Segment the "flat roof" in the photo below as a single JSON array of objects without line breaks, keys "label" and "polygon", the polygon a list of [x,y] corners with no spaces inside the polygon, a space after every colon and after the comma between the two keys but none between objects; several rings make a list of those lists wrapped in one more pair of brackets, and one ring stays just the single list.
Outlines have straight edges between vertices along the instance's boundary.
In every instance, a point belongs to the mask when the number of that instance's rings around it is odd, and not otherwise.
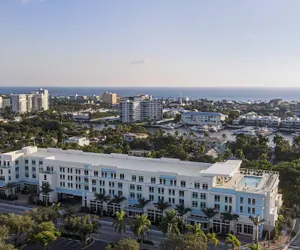
[{"label": "flat roof", "polygon": [[55,160],[67,162],[75,162],[85,164],[89,164],[97,166],[108,166],[117,167],[121,169],[127,169],[140,171],[157,172],[164,172],[175,173],[180,175],[193,176],[198,176],[202,174],[201,170],[202,171],[212,166],[212,164],[208,163],[193,162],[185,161],[180,161],[179,159],[161,158],[157,159],[140,157],[130,156],[122,154],[110,154],[90,153],[84,152],[77,150],[70,150],[52,149],[50,148],[46,149],[42,149],[40,148],[35,152],[27,154],[28,156],[37,157],[48,158],[51,160],[50,156]]},{"label": "flat roof", "polygon": [[222,116],[225,115],[217,112],[202,112],[192,111],[188,111],[190,112],[185,112],[181,115],[196,115],[211,116]]},{"label": "flat roof", "polygon": [[205,170],[201,171],[201,174],[205,176],[226,176],[231,177],[240,166],[242,162],[243,161],[237,160],[229,160],[225,162],[219,162],[214,164],[210,167]]}]

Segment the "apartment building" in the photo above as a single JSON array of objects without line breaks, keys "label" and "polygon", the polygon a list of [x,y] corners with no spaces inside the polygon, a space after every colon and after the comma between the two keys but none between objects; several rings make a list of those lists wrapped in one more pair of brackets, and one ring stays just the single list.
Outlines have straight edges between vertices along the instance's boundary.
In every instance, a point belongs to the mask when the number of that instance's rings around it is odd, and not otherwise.
[{"label": "apartment building", "polygon": [[281,122],[280,127],[284,128],[293,129],[300,129],[300,118],[296,117],[287,117],[289,118],[282,119]]},{"label": "apartment building", "polygon": [[[40,89],[39,89],[37,90],[31,94],[12,94],[10,97],[10,101],[13,113],[14,112],[23,113],[33,111],[49,110],[48,100],[49,98],[48,90]],[[7,108],[8,104],[3,102],[3,106]]]},{"label": "apartment building", "polygon": [[215,112],[184,112],[186,113],[182,113],[181,120],[184,124],[189,125],[221,125],[221,122],[225,120],[226,116],[223,114]]},{"label": "apartment building", "polygon": [[133,122],[140,121],[153,120],[157,120],[162,119],[163,115],[163,105],[162,101],[158,100],[153,100],[147,95],[148,96],[143,96],[131,97],[124,100],[120,102],[119,108],[120,112],[120,118],[121,122]]},{"label": "apartment building", "polygon": [[245,115],[247,116],[242,116],[238,119],[244,119],[245,123],[245,125],[250,126],[262,126],[273,127],[277,127],[279,126],[281,122],[281,118],[280,118],[276,116],[268,116],[250,115]]},{"label": "apartment building", "polygon": [[[262,236],[263,229],[272,229],[278,217],[278,212],[282,203],[281,196],[278,192],[279,176],[277,172],[258,170],[241,169],[241,161],[235,160],[213,164],[183,161],[165,158],[157,159],[129,156],[120,154],[107,154],[87,153],[75,150],[65,150],[49,148],[45,149],[34,147],[25,147],[20,150],[1,154],[0,171],[0,192],[9,192],[4,187],[6,183],[11,182],[17,183],[14,192],[20,192],[23,187],[27,185],[41,186],[44,182],[48,182],[53,190],[47,197],[40,193],[40,199],[56,202],[66,197],[75,196],[81,199],[82,205],[96,211],[102,208],[110,213],[120,210],[125,210],[128,216],[134,216],[138,214],[147,213],[150,219],[154,221],[160,219],[163,213],[155,207],[155,203],[159,201],[169,202],[171,210],[176,204],[181,204],[190,209],[183,217],[189,223],[201,222],[204,231],[211,224],[215,232],[222,232],[227,233],[233,230],[245,235],[255,235],[255,228],[249,219],[250,215],[259,217],[266,220],[265,225],[259,226],[259,235]],[[93,193],[102,193],[113,196],[122,196],[127,199],[119,203],[102,203],[96,200]],[[240,215],[238,220],[229,222],[221,218],[222,212],[228,212]],[[209,220],[203,212],[203,208],[214,208],[219,213]],[[140,197],[151,200],[143,209],[138,206]]]},{"label": "apartment building", "polygon": [[117,103],[117,94],[115,93],[106,92],[102,95],[101,100],[105,103],[106,103],[110,105],[113,105]]}]

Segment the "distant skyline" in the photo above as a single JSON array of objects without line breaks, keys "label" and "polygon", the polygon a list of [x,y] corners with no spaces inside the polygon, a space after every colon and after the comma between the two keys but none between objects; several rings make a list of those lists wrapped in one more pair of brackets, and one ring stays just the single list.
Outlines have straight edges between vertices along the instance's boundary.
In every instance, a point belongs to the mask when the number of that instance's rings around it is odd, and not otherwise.
[{"label": "distant skyline", "polygon": [[299,31],[300,18],[299,14],[300,0],[232,0],[228,1],[206,0],[79,0],[0,0],[0,86],[94,86],[117,86],[152,87],[157,86],[230,87],[300,87],[300,35]]}]

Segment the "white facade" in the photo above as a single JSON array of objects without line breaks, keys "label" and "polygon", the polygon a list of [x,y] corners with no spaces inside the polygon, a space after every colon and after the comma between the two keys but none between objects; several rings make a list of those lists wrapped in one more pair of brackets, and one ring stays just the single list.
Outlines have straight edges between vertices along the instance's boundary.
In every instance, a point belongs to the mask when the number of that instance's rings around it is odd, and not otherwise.
[{"label": "white facade", "polygon": [[11,101],[12,111],[15,112],[23,113],[27,112],[27,98],[25,94],[13,94],[15,95],[11,95]]},{"label": "white facade", "polygon": [[158,120],[162,118],[163,116],[163,106],[162,101],[156,100],[145,100],[141,98],[136,98],[132,100],[127,100],[121,101],[119,106],[120,112],[120,118],[121,122],[132,122],[139,121],[154,120]]},{"label": "white facade", "polygon": [[245,125],[252,126],[259,126],[276,127],[280,125],[281,120],[282,119],[276,116],[261,116],[254,114],[250,114],[248,115],[240,116],[239,119],[240,120],[244,119],[245,123]]},{"label": "white facade", "polygon": [[[203,212],[202,208],[215,208],[219,213],[210,221],[215,232],[228,232],[235,229],[241,234],[252,235],[254,229],[248,215],[257,216],[268,221],[264,228],[273,227],[278,216],[278,211],[281,205],[281,197],[278,193],[279,176],[277,172],[240,169],[241,161],[230,161],[212,164],[205,163],[181,161],[177,159],[155,159],[129,156],[120,154],[107,154],[85,153],[77,150],[41,149],[34,147],[26,147],[21,150],[2,154],[0,165],[0,187],[11,181],[22,185],[35,184],[41,186],[44,182],[48,182],[53,190],[47,198],[41,194],[40,198],[55,202],[68,195],[82,197],[82,205],[96,210],[101,206],[110,213],[123,208],[130,217],[142,213],[147,213],[152,220],[158,220],[163,213],[155,207],[155,203],[159,201],[167,202],[171,205],[170,209],[179,203],[192,210],[184,215],[184,219],[189,223],[201,222],[203,228],[207,229],[209,221]],[[95,200],[94,193],[104,193],[108,195],[125,196],[126,200],[119,204],[103,204]],[[221,218],[221,212],[231,212],[239,215],[238,221],[224,222]],[[137,207],[139,198],[144,198],[152,201],[143,208]],[[262,236],[263,225],[258,231]],[[6,190],[0,188],[0,192],[6,192]]]},{"label": "white facade", "polygon": [[300,118],[296,117],[289,117],[287,118],[286,118],[282,120],[281,119],[281,123],[280,126],[284,128],[295,128],[300,129]]},{"label": "white facade", "polygon": [[9,97],[3,97],[2,100],[2,107],[3,109],[7,107],[11,107],[11,98]]},{"label": "white facade", "polygon": [[74,143],[79,145],[80,146],[89,145],[90,143],[89,139],[88,139],[85,137],[71,137],[64,141],[66,143]]},{"label": "white facade", "polygon": [[32,109],[36,111],[47,110],[49,109],[49,103],[48,105],[49,99],[49,97],[48,90],[44,89],[37,89],[33,95],[32,100]]},{"label": "white facade", "polygon": [[187,125],[221,125],[221,121],[224,121],[226,117],[224,114],[213,112],[186,112],[182,114],[181,119],[182,122]]}]

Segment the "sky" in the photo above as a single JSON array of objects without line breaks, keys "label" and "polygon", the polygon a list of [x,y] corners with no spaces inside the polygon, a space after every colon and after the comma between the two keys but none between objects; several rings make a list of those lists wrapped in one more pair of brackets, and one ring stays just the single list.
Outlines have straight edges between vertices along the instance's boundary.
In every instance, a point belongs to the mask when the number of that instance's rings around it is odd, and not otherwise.
[{"label": "sky", "polygon": [[0,86],[142,86],[146,87],[157,86],[252,87],[300,87],[300,12],[300,0],[121,0],[0,0]]}]

